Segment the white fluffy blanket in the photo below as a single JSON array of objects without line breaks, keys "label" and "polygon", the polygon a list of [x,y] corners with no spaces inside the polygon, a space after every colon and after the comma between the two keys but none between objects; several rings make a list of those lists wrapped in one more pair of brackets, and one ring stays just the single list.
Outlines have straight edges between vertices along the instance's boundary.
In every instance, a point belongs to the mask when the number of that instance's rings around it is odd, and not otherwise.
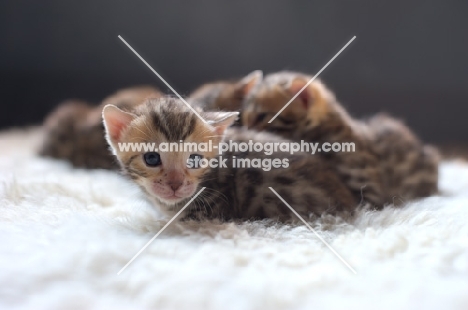
[{"label": "white fluffy blanket", "polygon": [[0,309],[22,308],[43,309],[338,309],[468,309],[468,165],[461,162],[447,162],[441,165],[441,195],[410,203],[399,209],[389,207],[380,212],[360,212],[352,221],[329,217],[311,224],[356,270],[358,275],[352,273],[303,225],[290,226],[266,222],[248,222],[241,224],[208,222],[194,223],[174,223],[153,242],[120,276],[116,274],[168,220],[146,201],[140,191],[128,181],[113,172],[75,170],[65,163],[37,158],[33,152],[41,133],[36,129],[31,131],[16,131],[0,134]]}]

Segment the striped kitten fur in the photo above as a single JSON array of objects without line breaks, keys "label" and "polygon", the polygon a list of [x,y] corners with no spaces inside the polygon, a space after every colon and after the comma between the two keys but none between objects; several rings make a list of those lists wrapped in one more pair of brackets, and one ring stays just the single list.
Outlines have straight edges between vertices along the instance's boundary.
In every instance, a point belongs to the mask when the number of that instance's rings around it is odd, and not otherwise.
[{"label": "striped kitten fur", "polygon": [[268,75],[251,89],[244,102],[243,111],[243,124],[253,129],[270,131],[289,139],[322,142],[355,142],[355,153],[321,153],[336,169],[341,178],[351,189],[356,197],[361,197],[376,207],[380,207],[387,203],[399,204],[407,200],[431,195],[437,192],[438,172],[438,155],[436,150],[428,146],[424,146],[414,134],[402,123],[388,116],[380,115],[375,116],[366,121],[359,121],[352,118],[323,83],[316,79],[269,125],[268,121],[308,83],[312,76],[294,72],[284,71]]},{"label": "striped kitten fur", "polygon": [[112,104],[124,109],[130,109],[141,102],[148,97],[158,97],[162,95],[157,89],[149,86],[140,86],[121,90],[104,99],[102,103],[96,107],[86,102],[79,100],[69,100],[59,105],[55,111],[48,115],[44,123],[45,135],[39,154],[43,156],[66,160],[70,162],[76,167],[94,169],[98,168],[105,169],[118,169],[118,165],[108,148],[107,144],[104,137],[104,129],[101,116],[103,107],[108,104]]},{"label": "striped kitten fur", "polygon": [[273,218],[286,221],[294,217],[290,211],[267,187],[272,187],[301,215],[307,217],[311,214],[319,215],[325,212],[352,211],[358,204],[355,198],[327,162],[319,157],[306,154],[289,155],[285,154],[272,154],[274,158],[288,159],[289,168],[278,168],[266,171],[260,168],[232,168],[232,156],[252,159],[269,157],[261,153],[237,152],[226,152],[221,155],[228,160],[225,168],[187,168],[187,160],[195,156],[210,159],[219,157],[216,151],[207,151],[194,154],[187,152],[141,152],[133,151],[121,152],[118,144],[131,142],[140,143],[185,142],[208,143],[210,140],[215,147],[223,140],[246,141],[284,141],[275,135],[247,130],[241,127],[228,128],[238,116],[237,112],[199,112],[208,123],[206,124],[190,111],[178,98],[150,99],[131,112],[126,112],[112,105],[106,106],[103,111],[103,119],[106,130],[106,137],[124,173],[136,182],[153,202],[169,213],[178,211],[203,187],[207,187],[186,210],[185,218],[214,218],[223,220]]}]

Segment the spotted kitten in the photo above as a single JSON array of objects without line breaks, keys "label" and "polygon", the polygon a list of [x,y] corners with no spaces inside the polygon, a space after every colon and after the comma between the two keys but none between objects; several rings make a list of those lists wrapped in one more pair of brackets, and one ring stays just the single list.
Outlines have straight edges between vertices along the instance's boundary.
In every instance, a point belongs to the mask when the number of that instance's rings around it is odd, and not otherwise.
[{"label": "spotted kitten", "polygon": [[121,90],[103,100],[102,104],[96,107],[89,103],[79,100],[69,100],[61,104],[56,110],[49,114],[44,123],[45,132],[45,136],[42,147],[39,151],[40,155],[70,161],[75,167],[84,168],[118,169],[118,165],[109,150],[106,142],[104,138],[104,129],[101,117],[103,107],[108,104],[112,104],[118,106],[123,109],[130,109],[141,102],[148,97],[158,97],[162,95],[157,89],[149,86],[141,86]]},{"label": "spotted kitten", "polygon": [[284,71],[267,75],[262,82],[254,86],[244,102],[243,111],[243,123],[251,128],[273,132],[293,140],[303,140],[321,142],[355,142],[355,153],[321,153],[321,156],[326,158],[335,166],[340,177],[351,189],[356,197],[361,197],[376,207],[380,207],[386,203],[398,204],[409,199],[428,196],[437,192],[438,168],[438,155],[434,149],[423,145],[411,131],[402,123],[388,116],[378,115],[365,122],[353,119],[339,103],[323,83],[316,79],[269,125],[268,121],[309,82],[312,77],[301,73]]},{"label": "spotted kitten", "polygon": [[[199,112],[207,123],[201,120],[178,99],[172,98],[149,99],[131,112],[126,112],[113,105],[107,105],[103,111],[103,119],[106,130],[106,138],[124,173],[134,180],[145,192],[150,200],[167,212],[177,212],[203,187],[207,187],[188,208],[184,218],[214,218],[223,220],[269,218],[288,220],[292,218],[291,212],[267,187],[272,187],[292,206],[303,216],[318,215],[324,212],[351,211],[356,207],[357,201],[326,162],[317,157],[306,154],[289,155],[285,154],[274,154],[274,158],[287,159],[289,163],[289,168],[279,168],[266,171],[260,168],[233,168],[233,156],[250,159],[256,158],[263,159],[269,157],[261,153],[237,152],[225,152],[220,158],[215,149],[197,153],[185,152],[163,152],[121,151],[118,143],[147,143],[180,142],[211,143],[216,147],[224,139],[238,141],[284,141],[273,135],[251,131],[238,127],[227,128],[239,117],[237,112]],[[226,167],[207,168],[197,167],[189,168],[186,161],[197,158],[216,159],[227,159]]]}]

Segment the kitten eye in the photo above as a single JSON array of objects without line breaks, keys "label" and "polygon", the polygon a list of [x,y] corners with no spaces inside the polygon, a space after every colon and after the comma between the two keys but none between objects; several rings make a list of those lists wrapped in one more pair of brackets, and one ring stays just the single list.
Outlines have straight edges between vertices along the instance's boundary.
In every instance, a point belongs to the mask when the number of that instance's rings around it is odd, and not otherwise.
[{"label": "kitten eye", "polygon": [[204,157],[203,155],[197,154],[192,154],[189,156],[189,160],[190,158],[192,164],[191,167],[191,168],[196,169],[200,168],[200,159],[201,161]]},{"label": "kitten eye", "polygon": [[161,165],[161,161],[160,154],[156,152],[149,152],[144,154],[144,160],[147,166],[154,167]]}]

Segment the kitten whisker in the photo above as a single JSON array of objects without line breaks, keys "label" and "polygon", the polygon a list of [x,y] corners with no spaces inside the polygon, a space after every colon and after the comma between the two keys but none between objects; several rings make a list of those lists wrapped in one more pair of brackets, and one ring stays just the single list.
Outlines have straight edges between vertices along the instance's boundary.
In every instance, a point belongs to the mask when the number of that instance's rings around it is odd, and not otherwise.
[{"label": "kitten whisker", "polygon": [[227,196],[225,195],[220,191],[215,190],[211,188],[206,188],[204,189],[212,192],[213,192],[217,194],[219,194],[219,198],[223,200],[228,206],[229,204],[229,202]]},{"label": "kitten whisker", "polygon": [[203,205],[205,208],[205,212],[208,216],[208,211],[207,206],[210,207],[211,210],[213,210],[210,205],[211,204],[207,201],[206,197],[207,198],[206,194],[205,193],[201,193],[199,197],[201,197],[199,198],[203,201]]}]

